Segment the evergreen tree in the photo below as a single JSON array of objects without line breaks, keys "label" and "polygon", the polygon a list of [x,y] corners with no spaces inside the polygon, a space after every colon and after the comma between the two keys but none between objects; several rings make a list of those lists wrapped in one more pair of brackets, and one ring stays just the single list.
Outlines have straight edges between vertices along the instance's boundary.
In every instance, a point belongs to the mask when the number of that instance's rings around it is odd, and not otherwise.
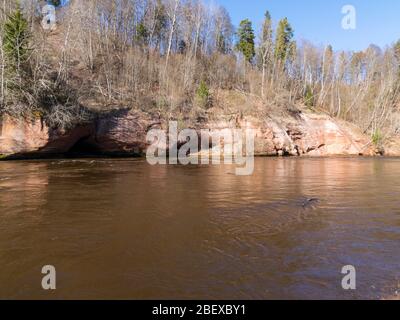
[{"label": "evergreen tree", "polygon": [[238,42],[236,46],[237,50],[243,54],[246,60],[246,61],[251,63],[255,55],[255,39],[254,30],[253,30],[251,21],[247,19],[241,21],[238,31]]},{"label": "evergreen tree", "polygon": [[144,23],[142,21],[137,27],[137,33],[136,38],[137,42],[141,45],[145,45],[147,43],[149,34],[148,33],[147,29]]},{"label": "evergreen tree", "polygon": [[311,109],[314,105],[314,96],[313,91],[310,85],[307,85],[305,90],[304,97],[305,103],[307,107]]},{"label": "evergreen tree", "polygon": [[291,41],[289,45],[288,55],[287,57],[287,61],[292,62],[294,62],[296,60],[297,54],[297,45],[296,41]]},{"label": "evergreen tree", "polygon": [[196,93],[196,101],[198,105],[202,108],[208,107],[210,102],[211,95],[208,87],[204,80],[201,81]]},{"label": "evergreen tree", "polygon": [[48,4],[53,5],[56,7],[60,6],[61,4],[61,0],[48,0]]},{"label": "evergreen tree", "polygon": [[287,18],[283,18],[279,23],[277,30],[275,48],[275,59],[285,62],[290,57],[290,53],[293,53],[293,44],[292,40],[294,35],[294,31],[290,25]]},{"label": "evergreen tree", "polygon": [[3,49],[7,60],[7,64],[9,68],[11,68],[13,72],[20,72],[21,68],[28,60],[30,51],[29,48],[29,42],[30,38],[28,22],[23,15],[21,9],[18,4],[17,7],[13,13],[9,15],[4,25],[3,34]]},{"label": "evergreen tree", "polygon": [[178,44],[178,53],[181,54],[185,54],[187,49],[187,45],[185,41],[184,40],[180,40]]}]

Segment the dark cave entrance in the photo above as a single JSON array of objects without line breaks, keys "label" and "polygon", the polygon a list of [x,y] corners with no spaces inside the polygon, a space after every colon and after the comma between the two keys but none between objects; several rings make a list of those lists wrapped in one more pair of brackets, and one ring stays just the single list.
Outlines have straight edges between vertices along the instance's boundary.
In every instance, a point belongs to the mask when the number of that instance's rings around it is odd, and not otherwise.
[{"label": "dark cave entrance", "polygon": [[104,154],[97,145],[90,140],[90,136],[86,137],[84,137],[80,139],[70,148],[66,154],[66,156],[71,157],[88,157],[99,156],[104,155]]}]

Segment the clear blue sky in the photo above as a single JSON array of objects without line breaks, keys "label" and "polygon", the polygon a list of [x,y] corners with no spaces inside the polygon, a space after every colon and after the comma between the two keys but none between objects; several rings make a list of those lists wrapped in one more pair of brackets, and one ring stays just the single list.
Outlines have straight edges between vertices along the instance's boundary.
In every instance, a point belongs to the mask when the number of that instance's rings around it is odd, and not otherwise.
[{"label": "clear blue sky", "polygon": [[[217,3],[223,5],[229,12],[236,27],[242,19],[247,18],[253,21],[255,30],[259,30],[265,10],[269,10],[275,22],[284,17],[288,18],[295,31],[296,40],[306,39],[317,45],[332,44],[335,50],[359,50],[364,49],[372,43],[384,47],[400,39],[400,0],[211,0]],[[357,18],[357,30],[343,30],[341,26],[343,16],[341,12],[343,5],[352,5],[356,8]]]}]

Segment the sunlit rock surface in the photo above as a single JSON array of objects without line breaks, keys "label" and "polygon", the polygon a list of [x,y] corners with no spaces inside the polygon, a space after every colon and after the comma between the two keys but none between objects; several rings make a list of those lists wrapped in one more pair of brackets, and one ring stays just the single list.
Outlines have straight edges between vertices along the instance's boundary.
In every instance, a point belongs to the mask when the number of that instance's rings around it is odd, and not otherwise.
[{"label": "sunlit rock surface", "polygon": [[[147,132],[153,128],[167,128],[167,123],[156,119],[152,119],[148,114],[138,111],[125,109],[113,112],[97,117],[88,124],[80,125],[68,130],[64,130],[49,128],[41,119],[25,120],[16,120],[6,116],[2,120],[0,143],[0,154],[9,156],[22,157],[36,157],[61,154],[77,149],[81,152],[93,152],[104,154],[132,155],[145,153],[148,146],[146,139]],[[358,128],[348,123],[332,119],[328,116],[309,113],[300,113],[294,117],[258,119],[253,117],[246,117],[239,119],[228,120],[221,118],[207,121],[195,126],[195,129],[241,129],[245,132],[247,128],[255,131],[255,154],[269,156],[323,156],[346,155],[376,155],[377,151],[370,138],[362,133]],[[383,153],[387,155],[394,156],[400,155],[400,145],[392,142]]]}]

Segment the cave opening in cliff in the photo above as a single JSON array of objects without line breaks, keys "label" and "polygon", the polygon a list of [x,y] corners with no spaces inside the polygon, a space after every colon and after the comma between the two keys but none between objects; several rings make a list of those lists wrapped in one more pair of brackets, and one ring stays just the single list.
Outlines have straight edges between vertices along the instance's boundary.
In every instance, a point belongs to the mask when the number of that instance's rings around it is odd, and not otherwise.
[{"label": "cave opening in cliff", "polygon": [[98,146],[96,146],[96,144],[91,141],[90,137],[84,137],[80,139],[67,151],[67,156],[98,156],[102,154],[102,152]]}]

